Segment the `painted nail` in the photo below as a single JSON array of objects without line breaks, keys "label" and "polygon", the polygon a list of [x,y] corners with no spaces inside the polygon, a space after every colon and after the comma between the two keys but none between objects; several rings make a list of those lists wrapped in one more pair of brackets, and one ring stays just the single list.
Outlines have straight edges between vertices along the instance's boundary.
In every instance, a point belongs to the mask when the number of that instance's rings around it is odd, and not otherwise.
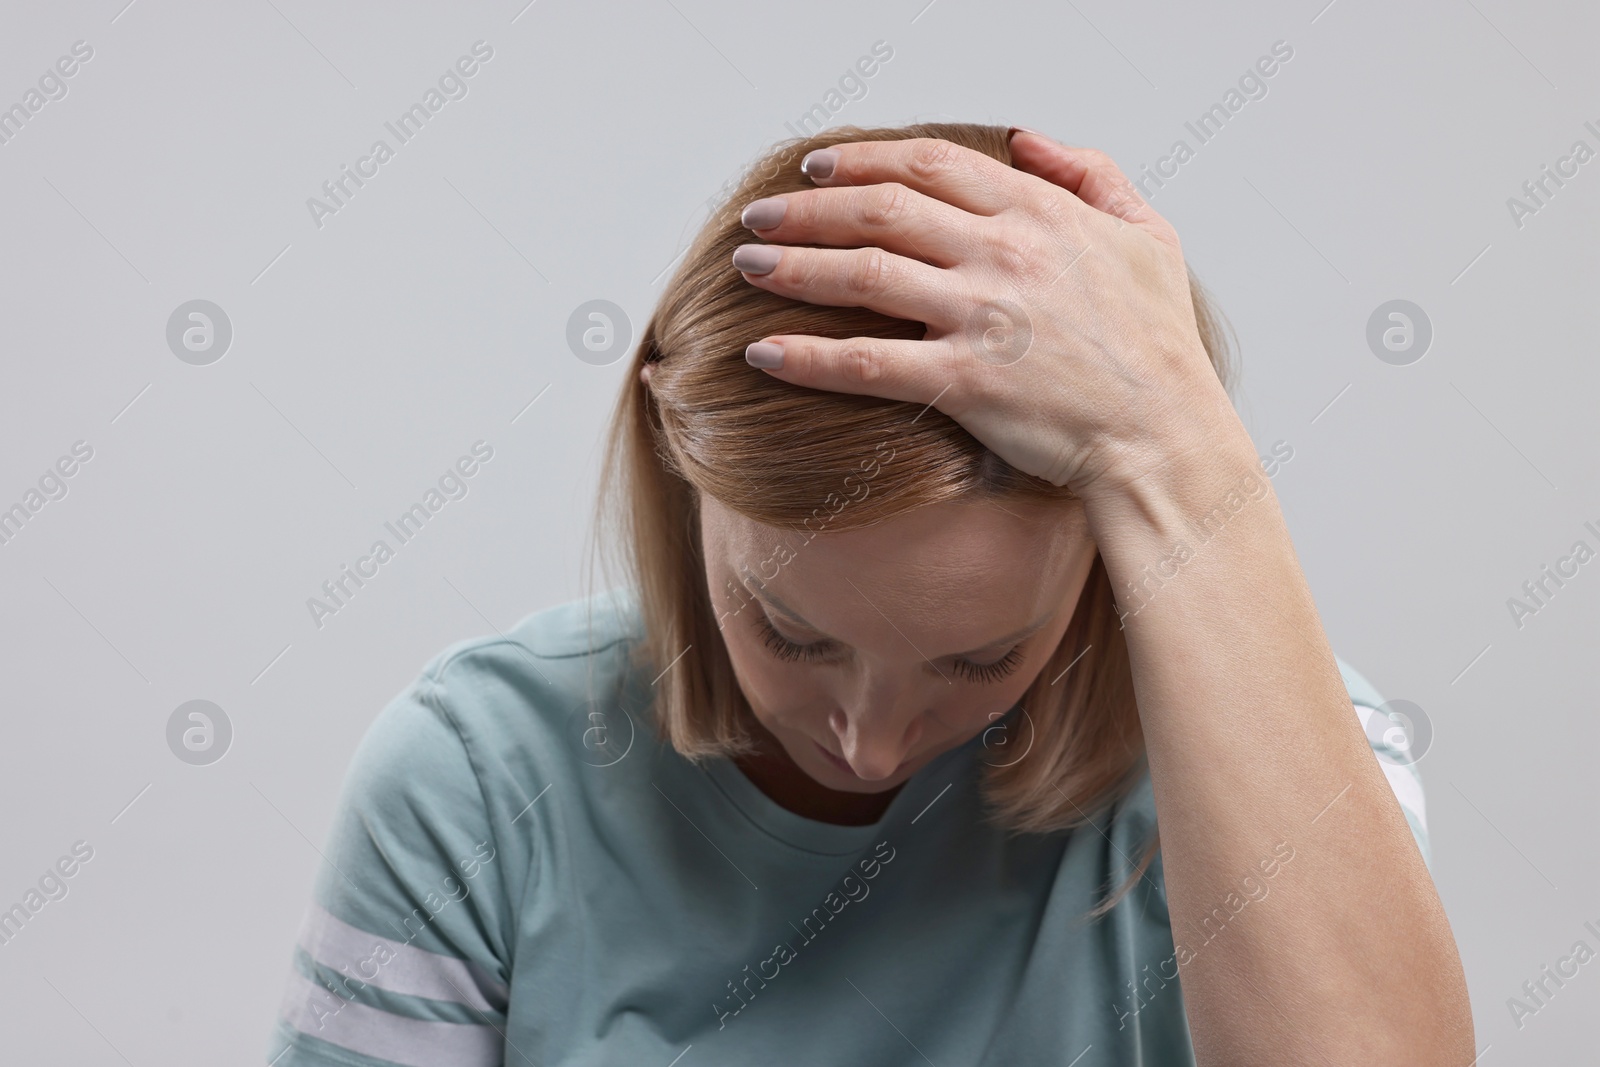
[{"label": "painted nail", "polygon": [[770,197],[756,200],[747,205],[741,215],[741,222],[745,227],[758,230],[775,227],[781,223],[786,213],[787,199],[780,197]]},{"label": "painted nail", "polygon": [[828,178],[833,172],[840,156],[839,150],[831,148],[812,150],[803,158],[801,166],[802,173],[815,180]]},{"label": "painted nail", "polygon": [[755,342],[747,346],[745,355],[748,364],[753,367],[765,369],[781,369],[783,362],[783,350],[780,345],[768,342]]},{"label": "painted nail", "polygon": [[747,274],[763,275],[771,272],[777,266],[782,254],[782,247],[773,245],[751,244],[743,244],[737,248],[732,257],[733,265],[739,270]]}]

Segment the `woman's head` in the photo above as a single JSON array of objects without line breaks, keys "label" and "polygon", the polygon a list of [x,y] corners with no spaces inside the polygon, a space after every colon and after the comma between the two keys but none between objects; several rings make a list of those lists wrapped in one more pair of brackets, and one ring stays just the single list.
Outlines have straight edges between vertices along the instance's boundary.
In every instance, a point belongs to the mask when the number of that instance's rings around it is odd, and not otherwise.
[{"label": "woman's head", "polygon": [[[1078,824],[1132,783],[1143,752],[1129,669],[1109,582],[1088,533],[1082,504],[1070,491],[1016,471],[932,406],[796,387],[748,366],[742,353],[749,342],[780,333],[921,339],[925,327],[860,308],[827,307],[784,298],[747,283],[729,261],[736,246],[760,240],[738,221],[742,207],[754,199],[812,188],[798,167],[808,150],[852,140],[940,137],[1010,163],[1006,126],[923,124],[881,129],[842,127],[783,143],[756,163],[703,227],[656,306],[633,356],[612,426],[602,505],[627,533],[627,558],[645,626],[640,662],[664,673],[656,684],[657,725],[678,751],[693,759],[753,752],[752,715],[780,741],[799,766],[827,787],[861,793],[891,788],[937,754],[973,738],[1020,702],[1019,733],[984,737],[991,816],[1011,829],[1044,831]],[[1190,280],[1200,335],[1227,385],[1222,345],[1202,290]],[[855,773],[832,766],[817,744],[847,758]],[[1001,640],[1037,624],[1026,639]]]},{"label": "woman's head", "polygon": [[[808,775],[835,791],[878,792],[898,785],[938,755],[986,730],[1015,705],[1060,644],[1096,555],[1081,507],[1024,500],[1001,501],[975,491],[971,497],[927,505],[871,525],[803,534],[748,518],[708,495],[700,498],[701,547],[711,603],[732,668],[754,716]],[[873,471],[857,468],[835,495],[838,521],[853,503],[871,504]]]}]

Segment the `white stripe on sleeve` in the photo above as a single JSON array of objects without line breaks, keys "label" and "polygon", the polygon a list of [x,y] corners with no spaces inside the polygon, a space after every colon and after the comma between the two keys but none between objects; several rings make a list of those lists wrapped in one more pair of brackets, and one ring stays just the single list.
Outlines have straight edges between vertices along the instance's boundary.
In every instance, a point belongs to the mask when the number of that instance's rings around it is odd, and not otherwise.
[{"label": "white stripe on sleeve", "polygon": [[293,1029],[354,1052],[406,1067],[432,1067],[447,1063],[455,1067],[500,1067],[503,1062],[503,1037],[491,1026],[413,1019],[339,997],[296,972],[292,971],[279,1016]]},{"label": "white stripe on sleeve", "polygon": [[420,949],[410,944],[371,934],[344,923],[314,901],[308,906],[298,943],[314,961],[329,969],[390,992],[464,1004],[479,1011],[504,1016],[508,1003],[508,988],[475,962],[457,959]]}]

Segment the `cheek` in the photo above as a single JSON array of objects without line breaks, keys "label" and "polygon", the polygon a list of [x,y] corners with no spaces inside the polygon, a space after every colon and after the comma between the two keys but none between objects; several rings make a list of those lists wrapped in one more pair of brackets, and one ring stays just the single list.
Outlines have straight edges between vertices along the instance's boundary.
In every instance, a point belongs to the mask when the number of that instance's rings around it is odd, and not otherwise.
[{"label": "cheek", "polygon": [[965,740],[991,727],[1015,705],[1027,687],[1021,682],[1000,685],[982,686],[968,685],[965,693],[941,699],[932,709],[933,717],[953,735]]}]

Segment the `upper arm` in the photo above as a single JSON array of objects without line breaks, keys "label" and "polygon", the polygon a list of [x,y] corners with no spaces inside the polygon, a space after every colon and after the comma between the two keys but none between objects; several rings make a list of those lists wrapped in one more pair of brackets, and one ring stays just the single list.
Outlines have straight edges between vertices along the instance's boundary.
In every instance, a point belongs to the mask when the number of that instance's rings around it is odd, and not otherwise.
[{"label": "upper arm", "polygon": [[444,1062],[465,1067],[500,1065],[509,984],[508,906],[500,856],[478,780],[462,738],[427,677],[385,707],[358,746],[340,793],[322,863],[300,932],[268,1057],[275,1067],[339,1064],[366,1067]]}]

